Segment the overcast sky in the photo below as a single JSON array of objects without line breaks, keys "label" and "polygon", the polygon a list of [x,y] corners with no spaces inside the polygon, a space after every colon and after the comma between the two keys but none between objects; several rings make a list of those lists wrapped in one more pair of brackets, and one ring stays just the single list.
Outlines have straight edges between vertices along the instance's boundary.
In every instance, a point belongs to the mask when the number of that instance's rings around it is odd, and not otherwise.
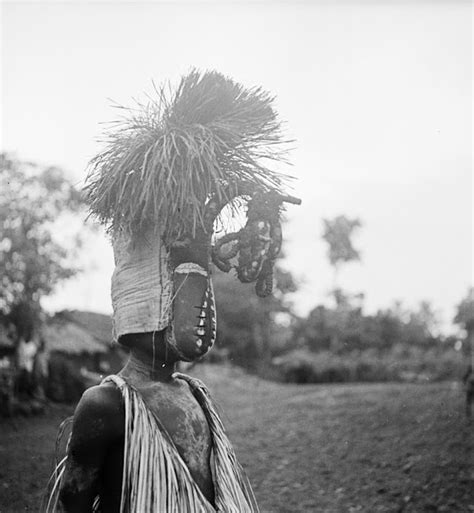
[{"label": "overcast sky", "polygon": [[[2,32],[2,129],[1,148],[22,158],[62,166],[74,181],[82,181],[87,163],[99,148],[100,122],[115,118],[110,99],[129,106],[132,98],[151,91],[151,81],[175,80],[192,66],[216,69],[249,86],[260,85],[277,95],[277,109],[287,124],[288,136],[296,138],[292,173],[298,177],[293,193],[303,198],[303,206],[289,208],[289,221],[284,230],[287,257],[284,265],[302,281],[295,303],[302,314],[326,298],[333,279],[321,238],[322,218],[343,214],[361,219],[364,225],[355,241],[362,254],[362,262],[348,265],[340,274],[341,287],[366,294],[366,311],[386,307],[399,298],[411,307],[426,298],[449,322],[455,304],[465,295],[472,280],[472,22],[471,3],[459,1],[403,2],[316,2],[87,2],[77,1],[65,2],[2,2]],[[109,312],[112,253],[105,237],[100,233],[85,249],[82,259],[83,275],[58,289],[57,294],[44,303],[49,309],[76,308]]]}]

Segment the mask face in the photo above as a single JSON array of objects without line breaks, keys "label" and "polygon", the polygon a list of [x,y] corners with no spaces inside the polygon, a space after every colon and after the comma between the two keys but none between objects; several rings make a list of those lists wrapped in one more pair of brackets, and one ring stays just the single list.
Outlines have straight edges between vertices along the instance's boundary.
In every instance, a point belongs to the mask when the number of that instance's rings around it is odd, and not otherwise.
[{"label": "mask face", "polygon": [[209,277],[206,291],[200,305],[194,307],[197,314],[194,318],[192,328],[193,332],[193,336],[189,336],[189,333],[184,336],[179,336],[179,327],[175,327],[178,334],[176,337],[174,326],[167,333],[167,342],[171,348],[177,355],[179,359],[187,362],[194,361],[204,356],[213,347],[216,337],[216,313],[215,302],[211,279]]}]

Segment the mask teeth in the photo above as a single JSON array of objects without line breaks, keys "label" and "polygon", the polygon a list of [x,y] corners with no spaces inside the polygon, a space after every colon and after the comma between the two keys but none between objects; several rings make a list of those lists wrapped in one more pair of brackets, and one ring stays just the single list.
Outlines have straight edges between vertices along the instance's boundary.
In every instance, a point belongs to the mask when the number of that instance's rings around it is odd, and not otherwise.
[{"label": "mask teeth", "polygon": [[203,343],[201,339],[200,338],[196,340],[196,344],[198,348],[201,348]]},{"label": "mask teeth", "polygon": [[202,327],[205,326],[205,320],[204,318],[200,318],[198,325],[198,327]]},{"label": "mask teeth", "polygon": [[204,300],[204,301],[201,308],[203,309],[203,310],[207,308],[208,305],[207,300]]},{"label": "mask teeth", "polygon": [[205,334],[205,329],[203,328],[198,328],[196,331],[197,335],[200,337],[204,336]]}]

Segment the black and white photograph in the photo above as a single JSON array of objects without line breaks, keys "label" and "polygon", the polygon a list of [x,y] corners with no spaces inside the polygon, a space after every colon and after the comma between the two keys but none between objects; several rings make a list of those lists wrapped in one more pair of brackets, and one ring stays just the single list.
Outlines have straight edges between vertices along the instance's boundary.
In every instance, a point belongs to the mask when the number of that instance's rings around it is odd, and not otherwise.
[{"label": "black and white photograph", "polygon": [[473,79],[473,6],[470,0],[31,0],[0,0],[0,513],[474,513],[474,470]]}]

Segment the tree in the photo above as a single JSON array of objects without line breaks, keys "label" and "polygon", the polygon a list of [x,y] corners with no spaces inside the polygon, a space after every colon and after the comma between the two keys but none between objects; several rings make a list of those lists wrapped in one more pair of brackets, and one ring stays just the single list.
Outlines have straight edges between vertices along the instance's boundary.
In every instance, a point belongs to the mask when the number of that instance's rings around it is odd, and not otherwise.
[{"label": "tree", "polygon": [[[328,255],[329,261],[334,270],[333,285],[332,293],[336,304],[336,309],[340,310],[340,316],[346,317],[347,303],[345,300],[347,297],[338,286],[338,276],[341,264],[356,260],[360,260],[360,252],[353,247],[351,238],[355,229],[361,227],[361,222],[358,218],[350,219],[343,215],[340,215],[332,219],[323,219],[324,229],[323,238],[328,244]],[[331,341],[331,350],[335,352],[340,350],[341,340],[340,341],[339,330],[336,325],[336,329],[332,330]]]},{"label": "tree", "polygon": [[301,345],[305,345],[312,351],[316,352],[324,350],[330,350],[336,353],[341,353],[361,348],[365,345],[364,330],[366,319],[362,314],[362,307],[363,295],[359,294],[355,295],[346,294],[337,288],[336,293],[336,305],[333,309],[322,305],[316,306],[309,314],[306,319],[299,319],[295,327],[295,334]]},{"label": "tree", "polygon": [[258,298],[252,285],[240,283],[234,276],[220,272],[216,272],[213,277],[217,308],[218,324],[217,346],[224,349],[235,363],[264,374],[274,353],[285,349],[291,337],[291,331],[290,327],[293,316],[291,306],[287,298],[288,293],[296,291],[296,285],[291,273],[275,266],[275,285],[273,294],[265,298]]},{"label": "tree", "polygon": [[337,279],[341,264],[356,260],[360,260],[360,252],[353,247],[351,238],[355,229],[361,227],[362,223],[358,218],[350,219],[343,215],[340,215],[332,219],[323,219],[324,229],[323,238],[328,244],[328,255],[329,261],[334,270],[334,291],[337,291]]},{"label": "tree", "polygon": [[467,296],[457,305],[457,311],[454,320],[454,322],[466,330],[466,353],[473,367],[474,367],[474,287],[471,287],[468,292]]},{"label": "tree", "polygon": [[78,246],[80,242],[79,235],[74,239],[72,247],[68,248],[54,236],[56,220],[63,214],[78,212],[81,206],[80,194],[64,176],[63,171],[56,167],[41,167],[32,163],[22,162],[6,154],[0,154],[0,274],[1,278],[0,299],[0,310],[15,326],[17,339],[29,337],[41,321],[40,297],[50,294],[58,283],[74,275],[79,270],[67,260],[71,250]]}]

